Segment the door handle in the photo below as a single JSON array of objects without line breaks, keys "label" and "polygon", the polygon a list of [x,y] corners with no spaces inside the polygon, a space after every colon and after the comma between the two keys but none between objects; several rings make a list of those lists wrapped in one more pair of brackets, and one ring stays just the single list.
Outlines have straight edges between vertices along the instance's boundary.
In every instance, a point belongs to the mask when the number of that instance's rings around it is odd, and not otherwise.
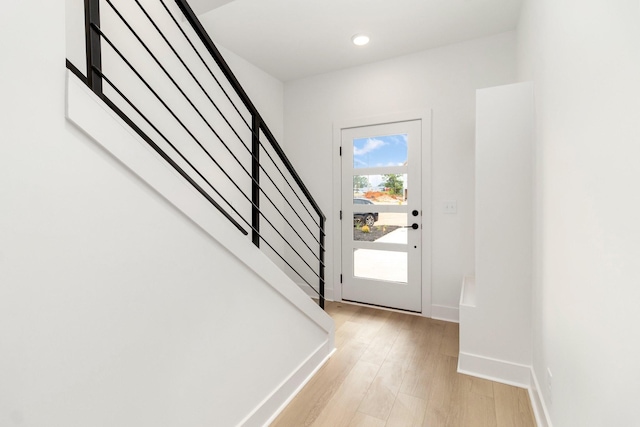
[{"label": "door handle", "polygon": [[419,225],[416,223],[411,224],[413,225],[407,226],[402,227],[405,228],[411,228],[415,230],[419,228]]}]

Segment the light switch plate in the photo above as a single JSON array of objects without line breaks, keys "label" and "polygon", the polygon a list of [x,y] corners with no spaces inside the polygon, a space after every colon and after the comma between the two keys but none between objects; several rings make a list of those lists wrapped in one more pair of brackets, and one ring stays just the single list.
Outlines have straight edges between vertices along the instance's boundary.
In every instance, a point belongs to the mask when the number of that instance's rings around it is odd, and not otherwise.
[{"label": "light switch plate", "polygon": [[453,200],[449,201],[445,201],[444,204],[444,213],[447,214],[456,214],[457,212],[457,201]]}]

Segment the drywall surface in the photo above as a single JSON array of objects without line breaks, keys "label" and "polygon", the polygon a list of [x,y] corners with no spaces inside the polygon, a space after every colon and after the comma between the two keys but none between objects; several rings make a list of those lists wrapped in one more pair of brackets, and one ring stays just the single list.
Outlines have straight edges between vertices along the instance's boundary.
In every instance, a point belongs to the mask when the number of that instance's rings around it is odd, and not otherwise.
[{"label": "drywall surface", "polygon": [[316,324],[129,170],[65,119],[65,3],[40,1],[8,3],[0,17],[1,76],[0,127],[2,131],[0,150],[0,376],[0,426],[168,426],[237,425],[266,399],[328,338]]},{"label": "drywall surface", "polygon": [[[475,89],[511,83],[515,80],[515,33],[506,33],[381,62],[285,83],[285,143],[287,152],[327,216],[327,259],[331,260],[339,242],[333,242],[333,227],[337,227],[339,206],[334,205],[331,184],[332,170],[337,153],[333,149],[333,124],[355,119],[415,110],[432,109],[432,165],[425,165],[424,174],[432,173],[432,200],[423,200],[423,209],[432,209],[432,267],[433,305],[457,308],[462,276],[473,270],[474,254],[474,203],[473,199],[475,100]],[[458,212],[454,215],[446,215],[443,210],[445,200],[457,200]],[[328,265],[327,278],[334,278],[333,269],[338,266]],[[330,290],[334,283],[327,283]]]},{"label": "drywall surface", "polygon": [[[531,294],[532,226],[532,155],[534,119],[532,83],[515,84],[479,90],[477,95],[476,168],[475,198],[476,202],[476,228],[475,303],[466,317],[461,312],[460,337],[460,352],[513,365],[531,366]],[[524,368],[522,377],[529,379],[529,368]],[[517,379],[497,378],[515,383]]]},{"label": "drywall surface", "polygon": [[242,86],[247,93],[276,139],[282,144],[284,133],[284,87],[283,83],[229,50],[217,44],[218,49]]},{"label": "drywall surface", "polygon": [[[638,273],[640,254],[640,200],[638,196],[640,145],[640,6],[636,0],[562,2],[551,0],[524,1],[518,32],[519,78],[534,81],[537,114],[536,183],[534,206],[534,249],[533,338],[534,369],[552,424],[557,426],[637,425],[640,342],[636,328],[640,323]],[[552,372],[551,391],[547,386],[547,368]]]}]

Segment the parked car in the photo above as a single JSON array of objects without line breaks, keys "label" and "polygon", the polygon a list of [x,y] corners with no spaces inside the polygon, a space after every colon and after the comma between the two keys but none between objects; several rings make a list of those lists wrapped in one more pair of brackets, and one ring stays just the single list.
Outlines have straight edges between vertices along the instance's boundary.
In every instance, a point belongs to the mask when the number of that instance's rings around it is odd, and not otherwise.
[{"label": "parked car", "polygon": [[[370,227],[373,226],[376,221],[378,221],[379,214],[376,212],[360,213],[354,212],[353,216],[354,220],[354,225],[359,225],[363,223]],[[353,201],[354,205],[373,205],[373,202],[365,198],[354,198]]]}]

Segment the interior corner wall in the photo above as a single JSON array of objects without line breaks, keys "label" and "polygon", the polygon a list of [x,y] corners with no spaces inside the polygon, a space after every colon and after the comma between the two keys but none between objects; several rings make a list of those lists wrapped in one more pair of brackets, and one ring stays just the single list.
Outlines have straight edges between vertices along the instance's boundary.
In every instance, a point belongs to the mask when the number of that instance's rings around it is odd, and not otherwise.
[{"label": "interior corner wall", "polygon": [[[474,162],[475,90],[515,82],[515,33],[510,32],[370,64],[285,83],[285,149],[327,216],[327,259],[332,259],[338,243],[332,240],[333,228],[338,222],[339,206],[334,206],[331,181],[334,158],[333,145],[333,124],[347,120],[405,111],[431,109],[433,114],[432,130],[432,201],[423,201],[424,209],[432,209],[432,303],[457,310],[462,276],[472,272],[474,267]],[[445,200],[458,200],[457,215],[444,215],[443,204]],[[333,265],[329,264],[326,277],[334,278]],[[334,285],[329,281],[327,286],[330,293]]]},{"label": "interior corner wall", "polygon": [[[640,200],[638,196],[640,145],[640,6],[637,0],[562,2],[551,0],[525,0],[518,29],[518,73],[521,80],[535,82],[537,143],[535,157],[533,331],[533,360],[534,370],[550,420],[555,426],[637,425],[640,344],[636,328],[640,323],[638,273],[640,253]],[[553,374],[549,385],[547,369]]]},{"label": "interior corner wall", "polygon": [[65,2],[35,1],[5,3],[0,18],[0,133],[0,330],[0,426],[172,426],[237,425],[287,379],[327,338],[314,322],[102,148],[65,119]]}]

